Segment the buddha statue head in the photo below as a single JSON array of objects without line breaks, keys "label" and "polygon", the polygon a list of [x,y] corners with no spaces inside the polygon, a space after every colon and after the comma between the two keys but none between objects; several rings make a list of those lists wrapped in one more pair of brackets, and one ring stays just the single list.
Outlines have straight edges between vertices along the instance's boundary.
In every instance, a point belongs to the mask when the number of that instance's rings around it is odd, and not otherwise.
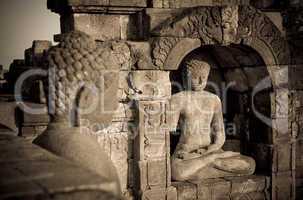
[{"label": "buddha statue head", "polygon": [[210,65],[206,60],[204,56],[198,53],[194,53],[189,56],[185,60],[184,64],[183,73],[182,71],[183,84],[186,90],[199,91],[200,91],[204,90],[207,84],[207,82],[210,70]]}]

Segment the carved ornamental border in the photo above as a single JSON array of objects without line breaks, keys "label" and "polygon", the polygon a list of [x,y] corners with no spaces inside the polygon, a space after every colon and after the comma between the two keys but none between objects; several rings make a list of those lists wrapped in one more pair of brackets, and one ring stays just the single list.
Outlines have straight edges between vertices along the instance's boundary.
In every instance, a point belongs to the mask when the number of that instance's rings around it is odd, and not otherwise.
[{"label": "carved ornamental border", "polygon": [[[193,47],[216,44],[220,45],[241,44],[251,47],[260,53],[268,67],[280,65],[286,65],[290,63],[290,55],[287,42],[278,29],[268,17],[260,11],[250,6],[229,6],[224,7],[200,7],[189,9],[185,9],[183,13],[175,17],[169,19],[151,31],[152,38],[152,57],[154,65],[159,69],[170,70],[177,69],[178,65],[171,65],[179,63],[171,63],[170,57],[176,47],[181,46],[183,47],[178,49],[180,55],[183,50],[185,55]],[[190,42],[185,41],[189,39],[195,39]]]}]

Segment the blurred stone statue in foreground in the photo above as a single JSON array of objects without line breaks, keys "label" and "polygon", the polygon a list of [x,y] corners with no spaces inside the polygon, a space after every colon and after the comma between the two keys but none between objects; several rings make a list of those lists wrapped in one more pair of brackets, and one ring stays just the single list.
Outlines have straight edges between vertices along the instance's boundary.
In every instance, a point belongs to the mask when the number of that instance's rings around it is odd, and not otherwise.
[{"label": "blurred stone statue in foreground", "polygon": [[209,178],[216,178],[230,176],[235,176],[250,175],[254,173],[255,169],[255,162],[252,158],[244,156],[237,152],[225,151],[221,149],[225,142],[225,136],[222,109],[220,98],[204,90],[206,85],[210,69],[210,65],[204,60],[202,55],[196,54],[192,54],[185,62],[183,77],[184,84],[188,89],[172,96],[171,103],[171,125],[175,130],[179,121],[181,131],[181,135],[175,151],[172,157],[172,178],[178,181],[193,180],[197,180]]}]

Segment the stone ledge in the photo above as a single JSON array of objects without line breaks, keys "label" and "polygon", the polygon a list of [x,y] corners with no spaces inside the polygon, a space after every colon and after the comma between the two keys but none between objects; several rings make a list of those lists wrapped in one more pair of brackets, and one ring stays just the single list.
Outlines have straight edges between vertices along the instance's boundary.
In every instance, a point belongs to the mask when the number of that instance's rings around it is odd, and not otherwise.
[{"label": "stone ledge", "polygon": [[83,200],[88,199],[115,199],[103,191],[110,188],[111,183],[104,180],[100,177],[86,169],[82,168],[75,164],[64,159],[58,157],[23,139],[14,136],[6,135],[0,133],[0,150],[1,154],[0,161],[0,199],[79,199]]},{"label": "stone ledge", "polygon": [[173,186],[177,188],[178,196],[178,200],[186,200],[199,199],[203,200],[230,199],[234,200],[237,199],[241,199],[244,197],[254,197],[250,199],[266,199],[269,186],[270,182],[268,177],[263,176],[259,176],[251,175],[253,176],[237,177],[233,177],[214,179],[207,179],[200,182],[172,182]]},{"label": "stone ledge", "polygon": [[143,8],[147,7],[147,1],[145,0],[91,0],[68,0],[64,1],[60,0],[48,0],[47,3],[48,9],[52,10],[53,12],[60,13],[65,12],[63,11],[84,12],[88,13],[91,12],[126,12],[124,13],[131,12],[136,12],[136,8]]},{"label": "stone ledge", "polygon": [[152,0],[152,7],[159,8],[184,8],[202,6],[216,6],[235,5],[249,5],[249,0]]}]

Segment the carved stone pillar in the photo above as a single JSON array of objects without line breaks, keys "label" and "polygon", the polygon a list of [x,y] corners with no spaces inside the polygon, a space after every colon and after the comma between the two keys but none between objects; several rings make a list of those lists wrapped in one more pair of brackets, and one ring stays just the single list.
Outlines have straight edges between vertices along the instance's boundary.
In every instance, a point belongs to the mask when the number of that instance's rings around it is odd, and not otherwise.
[{"label": "carved stone pillar", "polygon": [[171,186],[170,148],[169,130],[166,127],[166,121],[167,101],[170,95],[170,90],[169,73],[161,71],[137,71],[132,73],[132,80],[133,86],[137,93],[134,97],[138,107],[137,120],[137,126],[138,128],[134,140],[135,177],[135,195],[137,199],[157,199],[161,200],[170,199],[172,200],[177,198],[175,188]]}]

